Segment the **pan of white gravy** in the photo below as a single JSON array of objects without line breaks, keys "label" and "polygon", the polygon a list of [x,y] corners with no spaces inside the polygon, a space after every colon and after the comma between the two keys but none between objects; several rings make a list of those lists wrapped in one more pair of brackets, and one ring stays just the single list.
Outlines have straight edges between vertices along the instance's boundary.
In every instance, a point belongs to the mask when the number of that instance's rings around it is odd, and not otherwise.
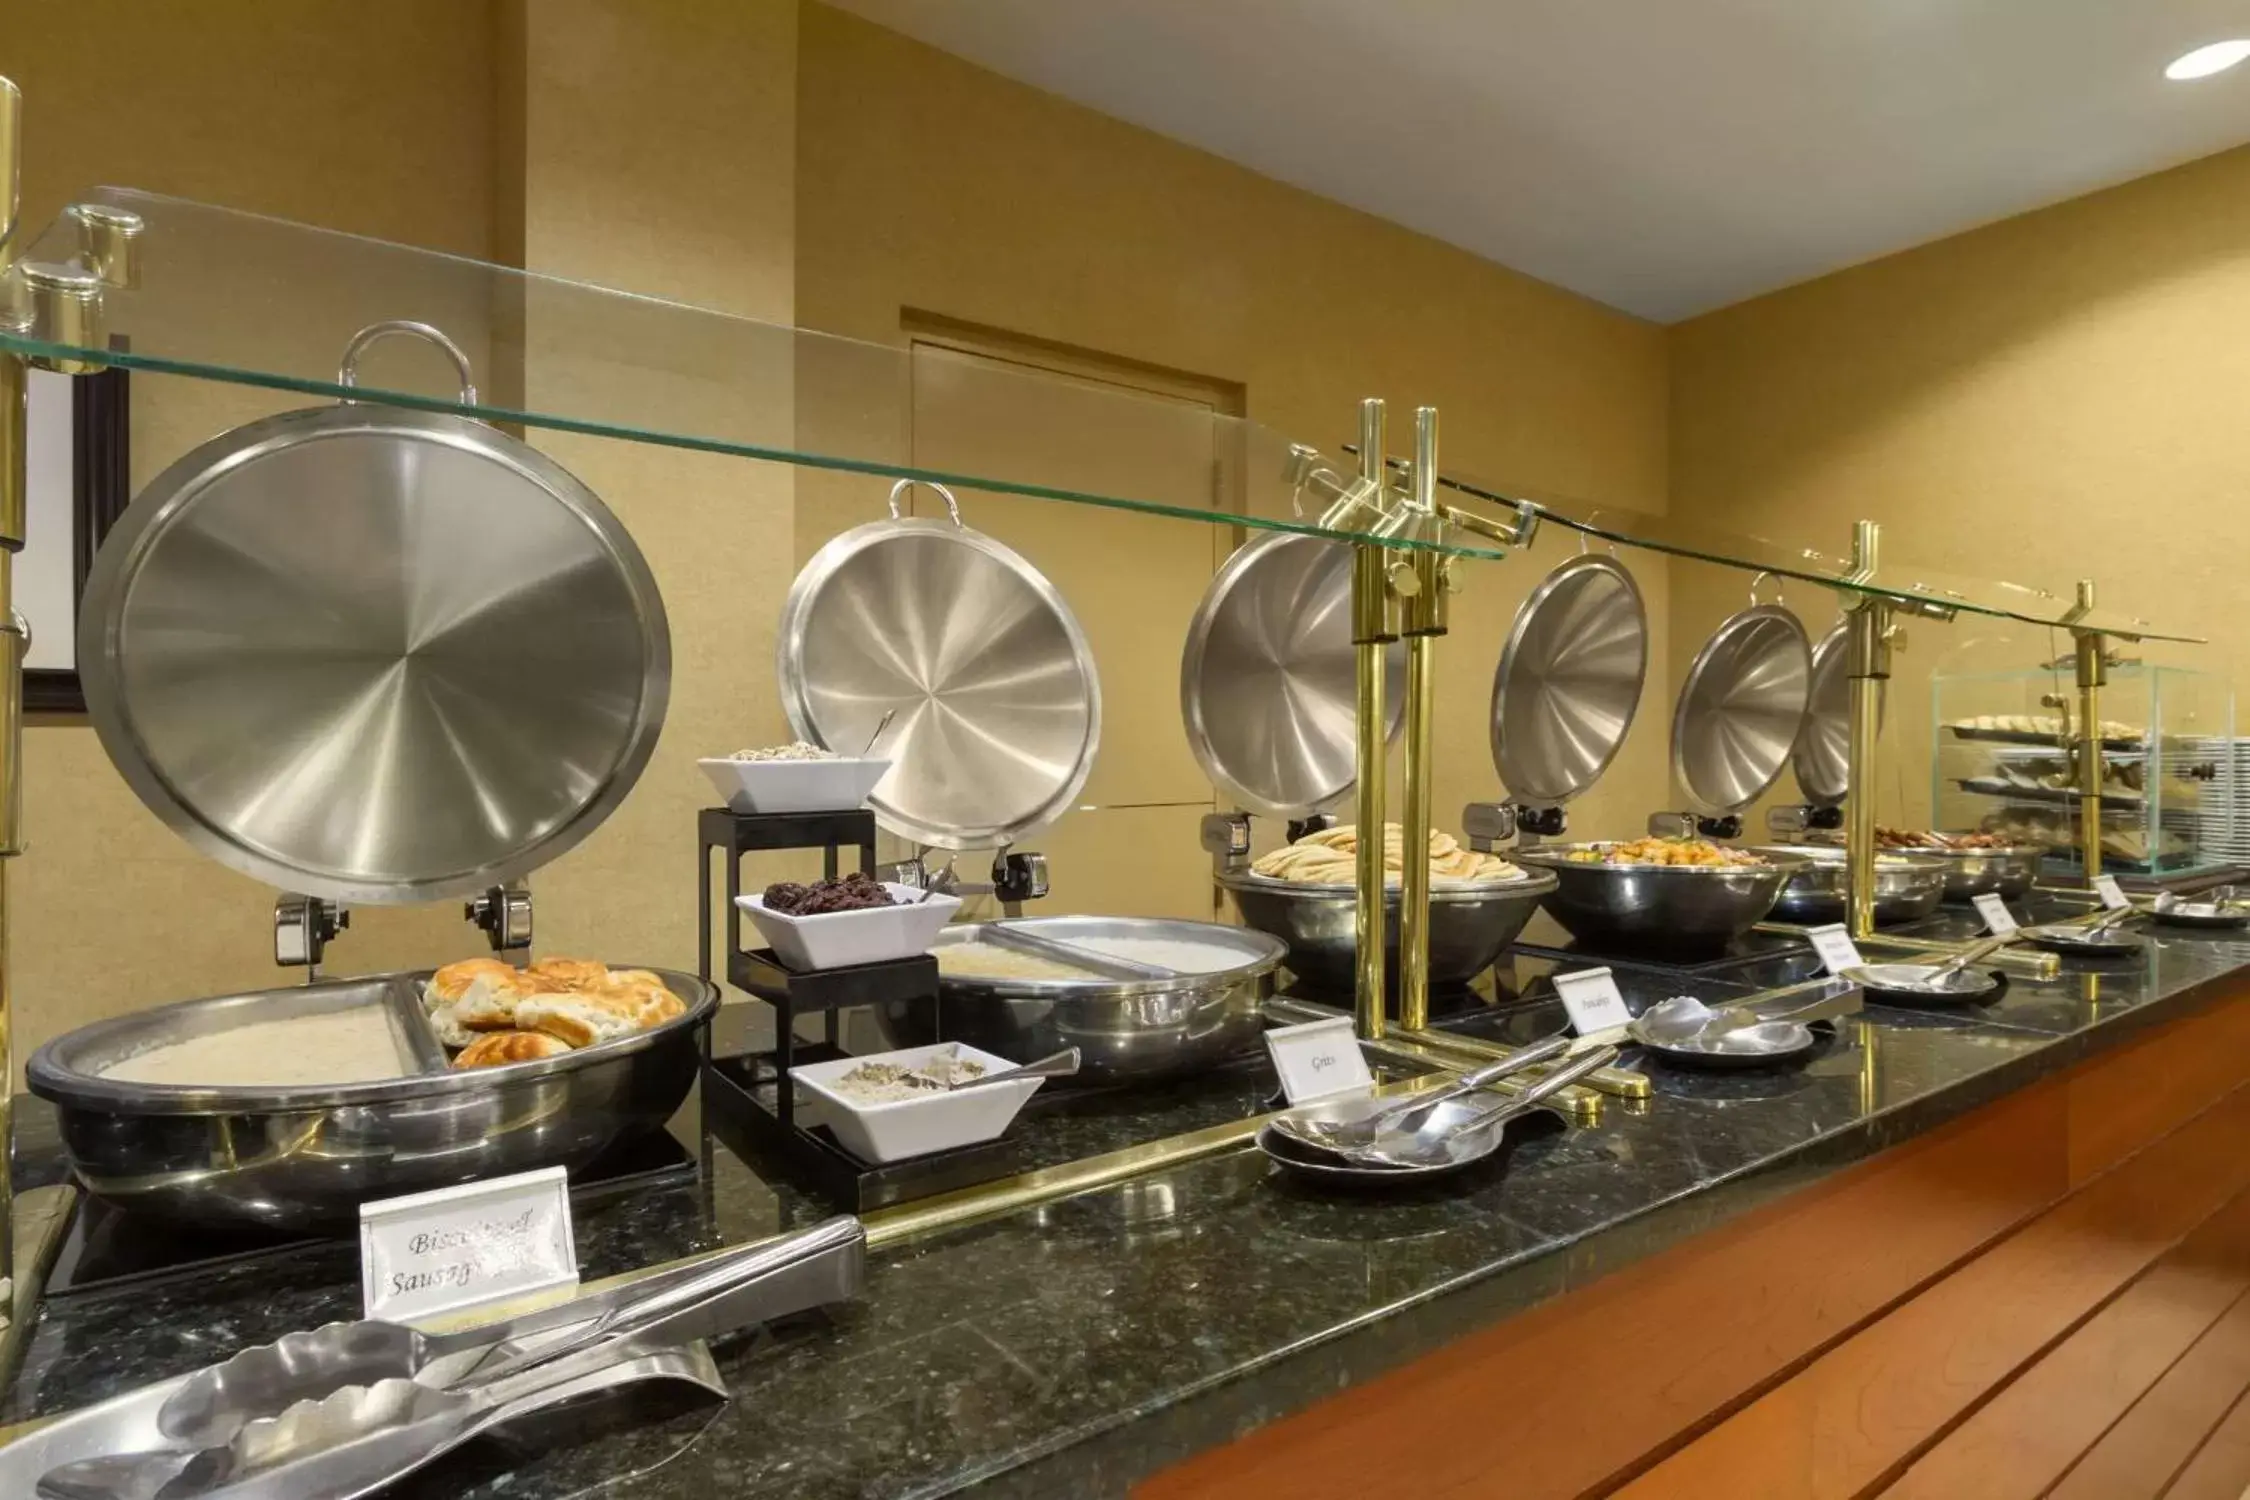
[{"label": "pan of white gravy", "polygon": [[349,1009],[250,1022],[154,1047],[103,1066],[96,1076],[113,1081],[213,1088],[334,1085],[393,1079],[418,1070],[398,1041],[391,1016],[382,1006],[364,1005]]}]

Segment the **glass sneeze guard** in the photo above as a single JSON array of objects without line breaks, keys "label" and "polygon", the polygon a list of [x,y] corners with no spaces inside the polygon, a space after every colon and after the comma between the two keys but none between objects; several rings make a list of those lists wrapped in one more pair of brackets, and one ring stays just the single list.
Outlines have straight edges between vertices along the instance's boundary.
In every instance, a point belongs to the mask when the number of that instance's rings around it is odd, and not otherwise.
[{"label": "glass sneeze guard", "polygon": [[2054,627],[2076,627],[2131,638],[2202,644],[2202,640],[2118,609],[2076,610],[2075,587],[2049,588],[1967,576],[1897,560],[1887,537],[1877,575],[1865,584],[1851,580],[1849,558],[1754,536],[1728,532],[1696,521],[1542,495],[1451,472],[1440,476],[1438,486],[1452,493],[1516,510],[1535,505],[1545,524],[1559,525],[1595,539],[1726,566],[1755,569],[1779,578],[1883,597],[1913,609],[1931,608]]},{"label": "glass sneeze guard", "polygon": [[[1119,404],[1120,429],[1148,433],[1152,419],[1210,443],[1215,473],[1192,493],[1151,493],[1114,481],[1114,455],[1064,446],[1012,445],[989,462],[938,467],[915,461],[916,378],[947,351],[852,339],[135,190],[100,187],[76,201],[139,216],[138,275],[130,288],[105,287],[99,326],[83,347],[0,328],[0,348],[44,358],[96,358],[121,366],[305,394],[472,415],[489,421],[1196,520],[1496,559],[1506,554],[1468,530],[1377,535],[1323,523],[1321,487],[1297,482],[1310,467],[1345,483],[1357,470],[1351,457],[1292,462],[1301,445],[1259,423],[1117,389],[1098,399]],[[1537,495],[1450,472],[1438,484],[1454,496],[1523,509],[1588,537],[1940,609],[2159,640],[2197,641],[2113,608],[2073,615],[2074,592],[1971,578],[1887,561],[1869,584],[1850,581],[1848,560],[1814,549],[1729,533],[1694,521]],[[436,326],[469,355],[476,393],[454,390],[449,368],[425,351],[372,357],[351,386],[340,379],[339,356],[357,331],[402,318]],[[1053,378],[1044,372],[956,358],[942,372],[953,410],[973,402],[1005,421]],[[83,224],[67,211],[26,247],[25,262],[85,266],[88,250]]]},{"label": "glass sneeze guard", "polygon": [[[98,326],[82,347],[0,327],[0,347],[37,358],[95,358],[118,366],[305,394],[473,416],[483,420],[993,492],[1416,549],[1436,547],[1425,539],[1363,535],[1322,524],[1322,491],[1295,482],[1309,467],[1348,483],[1351,463],[1303,456],[1298,444],[1262,424],[1119,390],[1097,399],[1131,406],[1117,426],[1143,435],[1166,423],[1211,446],[1215,472],[1192,493],[1146,494],[1109,483],[1110,457],[1082,448],[1013,444],[989,466],[937,468],[915,462],[915,384],[940,360],[950,407],[971,403],[998,414],[1037,408],[1026,397],[1053,377],[926,348],[865,342],[139,191],[103,187],[76,200],[138,215],[137,272],[130,287],[105,287]],[[349,385],[339,374],[340,355],[360,329],[398,319],[437,327],[468,356],[475,389],[462,392],[444,358],[404,341],[370,353]],[[80,221],[66,211],[25,250],[25,262],[87,267]],[[1448,538],[1441,550],[1484,559],[1506,555],[1466,536]]]}]

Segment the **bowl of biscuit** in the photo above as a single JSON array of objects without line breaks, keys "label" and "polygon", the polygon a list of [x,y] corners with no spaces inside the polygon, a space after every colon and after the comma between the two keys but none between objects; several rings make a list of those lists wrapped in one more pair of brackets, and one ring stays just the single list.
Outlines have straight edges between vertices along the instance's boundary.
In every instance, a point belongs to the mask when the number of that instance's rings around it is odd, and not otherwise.
[{"label": "bowl of biscuit", "polygon": [[684,1017],[689,1005],[656,971],[634,968],[612,969],[597,960],[551,957],[520,968],[495,958],[473,958],[436,969],[422,988],[422,1005],[436,1039],[449,1052],[451,1068],[493,1067],[536,1061],[622,1039]]},{"label": "bowl of biscuit", "polygon": [[[1350,991],[1356,958],[1355,918],[1358,839],[1356,827],[1344,825],[1316,831],[1254,860],[1247,869],[1224,872],[1215,878],[1231,897],[1245,924],[1282,940],[1289,948],[1288,967],[1312,987]],[[1520,932],[1556,881],[1550,873],[1525,869],[1500,856],[1472,849],[1441,829],[1432,831],[1425,856],[1431,876],[1429,981],[1436,985],[1465,984],[1491,965]],[[1406,856],[1402,829],[1386,823],[1384,852],[1387,973],[1396,982],[1399,902]]]},{"label": "bowl of biscuit", "polygon": [[577,1173],[629,1140],[661,1130],[684,1102],[698,1074],[719,989],[694,974],[557,957],[522,966],[480,957],[425,971],[372,974],[189,1000],[98,1020],[51,1041],[29,1063],[31,1086],[56,1106],[57,1130],[81,1188],[132,1214],[214,1228],[350,1233],[361,1203],[552,1166]]}]

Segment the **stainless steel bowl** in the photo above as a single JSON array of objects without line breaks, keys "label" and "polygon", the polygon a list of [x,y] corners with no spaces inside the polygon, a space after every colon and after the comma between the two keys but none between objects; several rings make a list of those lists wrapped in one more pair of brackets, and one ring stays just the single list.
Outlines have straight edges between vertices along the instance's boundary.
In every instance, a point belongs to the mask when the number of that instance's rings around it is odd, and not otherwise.
[{"label": "stainless steel bowl", "polygon": [[[1289,968],[1308,985],[1348,993],[1355,983],[1355,891],[1349,885],[1312,885],[1276,880],[1244,872],[1218,876],[1218,883],[1231,894],[1245,923],[1286,943]],[[1521,931],[1556,881],[1543,872],[1528,870],[1521,881],[1432,886],[1429,981],[1439,985],[1465,984],[1490,967]],[[1385,919],[1387,974],[1397,976],[1399,892],[1393,887],[1386,892]]]},{"label": "stainless steel bowl", "polygon": [[1800,854],[1763,855],[1764,865],[1716,867],[1604,863],[1570,858],[1573,853],[1603,850],[1604,843],[1543,845],[1509,854],[1515,862],[1552,872],[1559,884],[1543,901],[1547,909],[1576,939],[1661,951],[1706,950],[1723,946],[1769,916],[1788,880],[1812,862]]},{"label": "stainless steel bowl", "polygon": [[[1931,847],[1882,850],[1887,854],[1911,854],[1941,860],[1948,871],[1942,900],[1950,902],[1966,902],[1981,894],[1996,893],[2013,900],[2029,894],[2047,851],[2044,845],[2022,844],[1989,848],[1950,849]],[[1840,848],[1843,840],[1840,833],[1813,834],[1824,846]]]},{"label": "stainless steel bowl", "polygon": [[[1818,924],[1842,921],[1846,918],[1848,861],[1843,850],[1818,846],[1772,846],[1758,848],[1759,854],[1803,856],[1812,863],[1790,875],[1771,914],[1782,921]],[[1943,900],[1949,868],[1944,861],[1923,855],[1888,852],[1878,854],[1875,872],[1875,921],[1880,925],[1913,921],[1932,914]]]},{"label": "stainless steel bowl", "polygon": [[1998,848],[1915,851],[1941,860],[1948,869],[1942,900],[1966,903],[1979,894],[1996,893],[2012,900],[2029,895],[2046,852],[2043,846],[2025,845]]},{"label": "stainless steel bowl", "polygon": [[[1080,1082],[1143,1081],[1192,1075],[1216,1067],[1256,1044],[1263,1030],[1262,1009],[1284,955],[1281,943],[1260,933],[1216,924],[1160,919],[1075,916],[1019,920],[1007,925],[1065,943],[1093,938],[1183,941],[1225,946],[1239,954],[1239,962],[1222,970],[1149,980],[1038,980],[971,977],[941,973],[939,999],[884,1007],[885,1028],[899,1046],[942,1040],[958,1041],[1021,1062],[1070,1047],[1081,1050]],[[961,924],[944,929],[936,949],[978,940],[986,924]]]},{"label": "stainless steel bowl", "polygon": [[689,974],[655,970],[688,1007],[685,1015],[634,1035],[535,1062],[323,1087],[203,1087],[126,1082],[99,1077],[102,1069],[149,1048],[246,1024],[382,1003],[387,988],[427,978],[427,971],[335,981],[179,1003],[85,1026],[40,1048],[26,1068],[30,1090],[58,1106],[61,1138],[78,1177],[92,1195],[133,1213],[213,1227],[253,1226],[296,1232],[348,1228],[361,1202],[549,1166],[581,1167],[624,1139],[658,1128],[677,1110],[697,1076],[704,1030],[719,1001],[716,987]]}]

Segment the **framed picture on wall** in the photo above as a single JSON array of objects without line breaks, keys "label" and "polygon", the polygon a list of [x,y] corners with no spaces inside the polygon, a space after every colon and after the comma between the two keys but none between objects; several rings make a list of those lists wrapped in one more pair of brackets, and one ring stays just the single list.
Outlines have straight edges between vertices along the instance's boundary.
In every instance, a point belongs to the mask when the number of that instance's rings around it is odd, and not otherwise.
[{"label": "framed picture on wall", "polygon": [[84,712],[86,706],[76,666],[77,610],[97,548],[129,501],[129,437],[127,373],[115,367],[90,376],[70,377],[33,369],[29,378],[26,545],[15,562],[15,601],[32,629],[25,675],[25,707],[32,712]]}]

